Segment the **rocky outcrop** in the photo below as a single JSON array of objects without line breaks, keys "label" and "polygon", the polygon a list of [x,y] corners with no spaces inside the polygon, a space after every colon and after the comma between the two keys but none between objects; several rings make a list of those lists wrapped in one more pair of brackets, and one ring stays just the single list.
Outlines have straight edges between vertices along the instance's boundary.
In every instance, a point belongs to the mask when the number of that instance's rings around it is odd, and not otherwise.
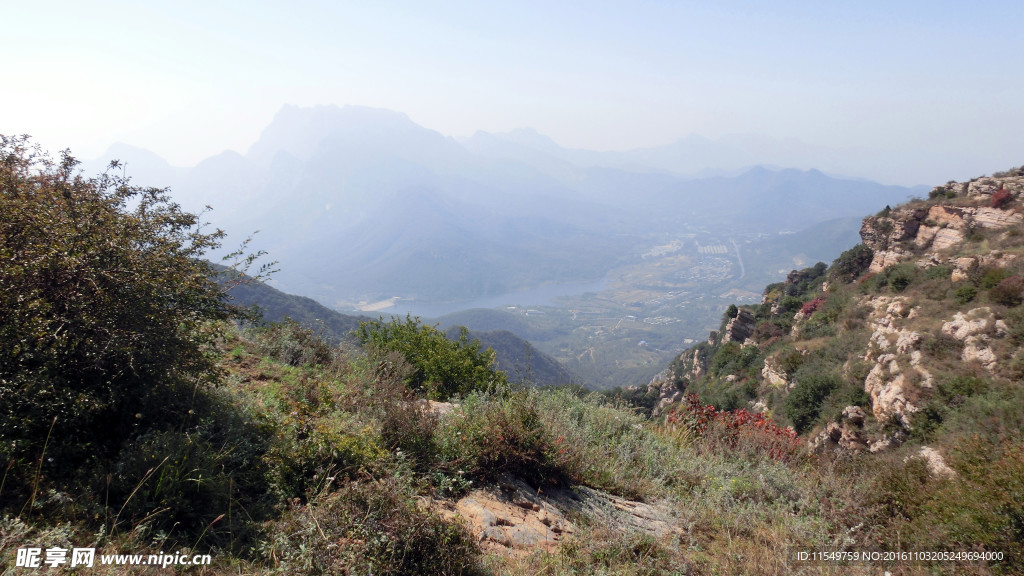
[{"label": "rocky outcrop", "polygon": [[761,373],[765,384],[776,388],[787,389],[790,385],[786,372],[779,364],[775,357],[770,356],[765,359]]},{"label": "rocky outcrop", "polygon": [[[707,372],[709,359],[707,349],[702,346],[700,346],[684,351],[679,358],[679,373],[675,376],[687,377],[695,379],[698,378]],[[713,331],[711,335],[717,335]]]},{"label": "rocky outcrop", "polygon": [[1015,254],[1008,254],[997,251],[992,251],[987,254],[973,257],[962,257],[949,259],[949,263],[955,267],[950,277],[953,282],[961,282],[970,279],[971,275],[975,273],[982,268],[987,267],[997,267],[1004,268],[1011,264],[1018,256]]},{"label": "rocky outcrop", "polygon": [[1019,174],[1011,174],[1011,175],[996,177],[983,177],[974,180],[966,184],[966,195],[970,198],[980,198],[990,197],[1001,188],[1008,190],[1015,198],[1021,198],[1024,194],[1024,177]]},{"label": "rocky outcrop", "polygon": [[678,381],[670,370],[664,370],[656,375],[648,384],[647,389],[647,394],[657,396],[658,400],[657,404],[652,412],[653,417],[661,414],[666,407],[681,400],[684,394],[684,388],[677,384]]},{"label": "rocky outcrop", "polygon": [[953,319],[944,323],[941,332],[964,343],[961,360],[970,363],[978,363],[990,372],[994,371],[998,364],[997,357],[990,345],[991,338],[1000,338],[1006,335],[1008,327],[1004,320],[997,319],[989,307],[980,307],[971,310],[966,313],[959,312],[955,313]]},{"label": "rocky outcrop", "polygon": [[479,541],[482,548],[512,553],[539,550],[553,552],[563,538],[572,534],[575,528],[549,496],[542,498],[523,482],[515,480],[505,480],[498,489],[476,490],[455,502],[444,502],[440,509],[442,514],[449,517],[459,517],[465,521]]},{"label": "rocky outcrop", "polygon": [[1024,214],[1018,211],[986,205],[992,202],[991,198],[998,190],[1004,190],[1020,201],[1024,195],[1024,177],[1015,175],[996,178],[983,178],[967,183],[951,183],[933,190],[933,197],[959,197],[974,201],[974,206],[957,203],[934,205],[927,208],[915,207],[902,207],[865,219],[861,229],[862,242],[875,252],[869,271],[878,272],[891,265],[911,259],[915,252],[927,251],[938,252],[951,248],[963,242],[972,229],[1001,229],[1024,224]]},{"label": "rocky outcrop", "polygon": [[922,446],[916,457],[924,460],[931,474],[938,477],[951,477],[956,476],[956,472],[950,467],[946,463],[941,454],[935,449],[928,446]]},{"label": "rocky outcrop", "polygon": [[859,452],[869,448],[864,431],[865,413],[859,406],[847,406],[843,411],[842,415],[838,421],[828,423],[823,431],[809,442],[809,449],[820,452],[829,449],[840,449],[855,452]]},{"label": "rocky outcrop", "polygon": [[432,505],[445,517],[462,519],[479,541],[484,550],[512,555],[524,555],[539,551],[553,552],[564,539],[577,531],[573,519],[582,517],[617,532],[638,532],[662,539],[681,533],[679,523],[667,507],[625,499],[594,489],[583,487],[537,490],[517,478],[503,477],[495,487],[475,490],[455,502],[443,500],[433,501]]},{"label": "rocky outcrop", "polygon": [[872,333],[863,359],[874,364],[865,380],[864,387],[872,401],[872,411],[877,419],[896,417],[906,429],[910,427],[910,415],[918,410],[910,398],[918,396],[916,388],[929,388],[933,386],[933,376],[922,364],[923,355],[920,350],[921,334],[903,327],[904,322],[917,316],[917,308],[911,308],[904,297],[879,296],[874,298],[866,298],[863,304],[871,307],[873,311],[869,318]]},{"label": "rocky outcrop", "polygon": [[753,313],[744,309],[739,309],[737,315],[728,321],[723,333],[723,342],[731,341],[745,344],[752,334],[756,325],[756,321]]}]

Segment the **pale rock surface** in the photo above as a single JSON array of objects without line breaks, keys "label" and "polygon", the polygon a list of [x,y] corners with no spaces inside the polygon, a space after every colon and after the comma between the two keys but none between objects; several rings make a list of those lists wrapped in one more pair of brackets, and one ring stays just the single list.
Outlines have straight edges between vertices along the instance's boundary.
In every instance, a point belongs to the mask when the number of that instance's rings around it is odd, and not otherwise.
[{"label": "pale rock surface", "polygon": [[941,332],[962,341],[971,336],[982,334],[995,329],[996,318],[989,307],[980,307],[970,310],[966,313],[956,312],[952,320],[945,322],[941,328]]},{"label": "pale rock surface", "polygon": [[681,400],[684,394],[684,390],[675,385],[670,370],[666,369],[654,376],[647,386],[647,395],[658,395],[658,402],[651,414],[657,416],[661,414],[670,405]]},{"label": "pale rock surface", "polygon": [[846,406],[839,421],[828,423],[823,431],[809,442],[809,449],[820,452],[827,448],[848,450],[854,452],[859,452],[868,448],[868,444],[865,438],[863,427],[866,416],[862,409],[858,406]]},{"label": "pale rock surface", "polygon": [[724,341],[731,341],[745,344],[752,334],[756,324],[756,321],[752,312],[744,309],[739,309],[737,316],[729,320],[724,331]]},{"label": "pale rock surface", "polygon": [[496,487],[475,490],[455,502],[438,500],[431,503],[447,518],[462,518],[484,549],[511,555],[523,555],[538,551],[554,552],[562,540],[576,532],[577,528],[570,518],[576,515],[586,517],[614,531],[643,533],[659,539],[670,539],[682,533],[678,520],[663,506],[629,500],[586,487],[537,489],[518,479],[506,476],[501,479]]},{"label": "pale rock surface", "polygon": [[766,358],[761,372],[765,383],[776,388],[787,388],[789,385],[788,377],[784,370],[778,365],[778,361],[772,356]]},{"label": "pale rock surface", "polygon": [[1004,320],[996,319],[990,307],[981,307],[970,310],[966,313],[959,312],[955,313],[953,319],[944,323],[941,332],[964,342],[964,346],[961,358],[964,362],[978,363],[991,373],[998,367],[998,360],[996,354],[989,345],[990,336],[1000,337],[1005,336],[1008,328]]},{"label": "pale rock surface", "polygon": [[945,460],[939,452],[933,448],[926,446],[922,446],[917,456],[923,459],[926,463],[929,470],[934,476],[941,477],[951,477],[956,476],[956,472],[946,464]]},{"label": "pale rock surface", "polygon": [[[927,208],[904,207],[893,210],[885,216],[866,218],[860,232],[863,243],[875,252],[868,271],[877,273],[889,266],[913,259],[914,255],[908,248],[937,252],[954,247],[962,243],[972,226],[997,230],[1021,225],[1024,221],[1024,214],[1018,211],[992,207],[984,204],[1001,185],[1011,192],[1019,199],[1024,195],[1024,177],[1014,176],[1002,178],[985,178],[963,185],[952,183],[940,188],[951,188],[976,200],[981,205],[967,206],[948,204],[935,205]],[[963,271],[959,267],[953,281],[962,280]]]},{"label": "pale rock surface", "polygon": [[[905,427],[910,428],[910,416],[919,409],[907,398],[913,395],[911,380],[918,380],[917,386],[929,388],[934,384],[934,377],[922,364],[922,355],[919,349],[923,338],[918,332],[902,327],[903,322],[917,316],[917,307],[911,307],[904,296],[880,296],[866,298],[861,302],[871,307],[873,311],[869,316],[870,325],[873,330],[863,359],[874,364],[864,381],[864,388],[872,400],[872,411],[876,418],[881,419],[895,415]],[[901,366],[901,361],[920,377],[911,379]]]}]

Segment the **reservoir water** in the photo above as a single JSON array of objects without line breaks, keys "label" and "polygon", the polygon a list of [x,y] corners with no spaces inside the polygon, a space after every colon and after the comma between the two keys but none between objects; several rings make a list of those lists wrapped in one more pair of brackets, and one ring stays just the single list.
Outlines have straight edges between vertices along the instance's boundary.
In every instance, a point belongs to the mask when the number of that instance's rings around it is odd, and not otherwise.
[{"label": "reservoir water", "polygon": [[459,311],[477,308],[499,308],[511,306],[521,307],[554,305],[559,298],[581,295],[590,292],[601,292],[605,287],[608,281],[603,279],[595,281],[550,284],[531,289],[481,297],[472,300],[444,302],[395,299],[394,305],[379,310],[373,313],[362,313],[371,316],[382,315],[386,317],[392,315],[405,317],[406,313],[426,319],[435,318]]}]

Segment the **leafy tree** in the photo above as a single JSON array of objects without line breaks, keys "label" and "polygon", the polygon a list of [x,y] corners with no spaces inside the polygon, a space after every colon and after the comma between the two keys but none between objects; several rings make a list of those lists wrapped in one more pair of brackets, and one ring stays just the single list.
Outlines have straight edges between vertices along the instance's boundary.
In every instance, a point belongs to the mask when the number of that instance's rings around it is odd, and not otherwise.
[{"label": "leafy tree", "polygon": [[874,254],[873,250],[863,244],[858,244],[852,248],[843,252],[833,263],[830,271],[832,278],[841,282],[851,282],[868,270],[872,261]]},{"label": "leafy tree", "polygon": [[26,137],[0,137],[0,399],[0,462],[12,462],[15,485],[26,469],[39,478],[44,450],[53,474],[69,474],[90,458],[107,461],[128,439],[181,418],[200,381],[213,377],[215,363],[208,346],[216,335],[213,322],[241,317],[242,311],[228,304],[202,255],[219,244],[223,232],[203,233],[197,216],[183,211],[168,199],[165,190],[132,186],[128,178],[109,171],[95,178],[84,178],[68,150],[55,162]]},{"label": "leafy tree", "polygon": [[493,370],[494,351],[490,349],[481,350],[479,341],[468,339],[468,330],[463,327],[457,340],[450,340],[435,326],[422,325],[419,319],[407,315],[404,321],[394,317],[388,322],[380,320],[361,322],[355,334],[360,343],[377,351],[393,351],[402,354],[415,369],[406,383],[413,390],[425,392],[429,398],[443,400],[455,395],[464,395],[473,390],[484,390],[495,385],[503,385],[508,382],[505,372]]}]

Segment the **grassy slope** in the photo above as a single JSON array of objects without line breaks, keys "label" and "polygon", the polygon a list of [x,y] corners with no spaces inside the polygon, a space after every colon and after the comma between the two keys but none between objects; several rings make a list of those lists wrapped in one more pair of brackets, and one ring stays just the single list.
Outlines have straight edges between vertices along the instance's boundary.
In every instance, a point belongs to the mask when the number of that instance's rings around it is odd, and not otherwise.
[{"label": "grassy slope", "polygon": [[[941,513],[945,530],[964,524],[940,506],[981,487],[978,473],[959,482],[932,483],[917,461],[904,462],[902,454],[882,456],[811,456],[798,449],[779,452],[777,437],[748,426],[732,427],[719,418],[702,427],[682,418],[673,426],[641,418],[628,409],[609,405],[594,395],[580,397],[568,390],[511,390],[499,395],[475,394],[465,400],[468,417],[434,418],[402,400],[402,361],[379,362],[353,350],[328,348],[284,330],[269,334],[232,334],[221,344],[222,396],[229,406],[254,418],[265,444],[258,462],[271,506],[262,519],[246,519],[237,494],[218,501],[233,520],[220,519],[198,538],[169,529],[159,512],[126,514],[97,541],[104,550],[152,551],[194,546],[201,550],[215,543],[214,564],[206,573],[343,573],[347,569],[372,569],[375,574],[419,573],[550,574],[666,574],[687,568],[698,574],[790,574],[799,568],[790,560],[796,551],[820,549],[928,549],[959,545],[930,536],[917,514],[930,521]],[[480,556],[464,530],[415,504],[424,496],[455,498],[473,483],[486,483],[500,472],[515,473],[539,484],[557,482],[587,485],[631,498],[669,503],[682,531],[679,537],[666,542],[587,524],[557,552],[520,557]],[[15,546],[92,542],[99,526],[51,501],[40,509],[6,516],[0,558],[13,561]],[[1022,477],[1019,454],[1006,453],[992,465],[1001,482]],[[988,573],[1006,565],[936,564],[945,573]],[[227,437],[218,459],[254,436],[250,432]],[[141,469],[138,498],[161,502]],[[815,565],[814,573],[854,574],[861,568]],[[1012,552],[1012,542],[992,533],[991,548]],[[196,479],[186,471],[177,481],[188,487]],[[177,505],[194,505],[186,492]],[[291,349],[284,364],[275,353]],[[920,570],[906,563],[904,574]],[[303,354],[291,353],[301,340]]]}]

